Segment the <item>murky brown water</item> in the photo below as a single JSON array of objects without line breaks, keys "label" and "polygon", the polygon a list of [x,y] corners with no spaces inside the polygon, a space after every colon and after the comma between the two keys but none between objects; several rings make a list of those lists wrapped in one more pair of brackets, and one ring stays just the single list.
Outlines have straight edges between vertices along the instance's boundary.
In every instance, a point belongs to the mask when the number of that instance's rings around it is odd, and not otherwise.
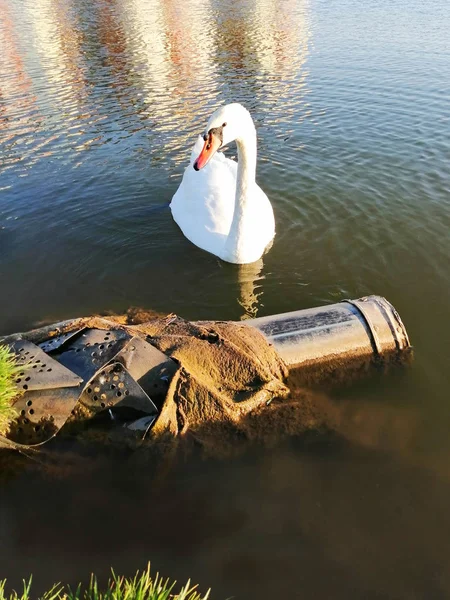
[{"label": "murky brown water", "polygon": [[[253,449],[230,461],[203,461],[194,456],[172,469],[162,484],[148,468],[127,457],[91,458],[92,467],[66,478],[23,472],[2,483],[0,502],[0,575],[15,584],[32,571],[39,587],[57,580],[84,581],[92,570],[105,577],[110,566],[130,573],[150,560],[167,575],[194,579],[214,588],[215,598],[315,597],[320,598],[448,598],[450,594],[448,529],[450,428],[448,359],[450,287],[450,180],[449,45],[450,6],[446,0],[377,2],[297,0],[194,1],[116,0],[0,0],[0,278],[7,293],[0,294],[0,333],[22,330],[41,322],[138,305],[191,318],[238,318],[250,310],[261,316],[375,293],[386,296],[400,312],[415,347],[415,365],[386,377],[375,377],[330,395],[342,441],[312,447],[292,441],[266,451]],[[216,105],[237,100],[249,107],[257,123],[259,149],[258,181],[273,203],[277,224],[275,243],[262,262],[246,269],[224,264],[188,243],[172,221],[167,206],[181,178],[193,141]]]}]

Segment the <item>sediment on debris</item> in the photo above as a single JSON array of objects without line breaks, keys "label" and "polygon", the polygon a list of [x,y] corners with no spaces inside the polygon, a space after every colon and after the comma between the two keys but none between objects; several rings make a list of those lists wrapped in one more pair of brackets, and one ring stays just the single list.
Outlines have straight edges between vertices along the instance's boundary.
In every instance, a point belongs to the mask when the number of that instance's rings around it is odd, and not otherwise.
[{"label": "sediment on debris", "polygon": [[[177,436],[207,430],[211,424],[218,424],[228,431],[242,429],[246,416],[268,406],[273,401],[288,398],[289,390],[285,383],[288,373],[286,366],[259,331],[234,322],[213,322],[191,323],[173,315],[163,318],[154,318],[132,325],[128,316],[111,318],[95,317],[76,319],[3,338],[0,342],[14,348],[31,377],[18,407],[21,414],[4,441],[13,445],[35,445],[53,437],[70,417],[90,417],[105,412],[122,415],[125,407],[135,419],[148,413],[154,415],[150,432],[153,438],[167,434]],[[166,368],[164,382],[150,383],[156,379],[141,366],[137,376],[137,360],[130,359],[130,352],[139,349],[139,342],[159,351],[161,364],[168,360],[174,368]],[[54,390],[45,379],[32,386],[36,370],[31,362],[27,367],[25,353],[34,360],[46,350],[47,358],[38,359],[38,367],[57,364],[64,368],[66,380],[55,384]],[[126,395],[131,383],[123,376],[131,373],[145,398],[152,399],[154,388],[158,387],[159,398],[147,406],[141,398],[133,403],[133,394]],[[102,378],[122,385],[123,395],[113,401],[98,392]],[[78,356],[94,355],[95,370],[89,362],[80,366]],[[83,346],[83,339],[100,339],[104,335],[104,342]],[[106,353],[102,359],[103,346],[113,346],[114,356]],[[153,364],[153,370],[162,366]],[[90,376],[84,376],[83,367]]]},{"label": "sediment on debris", "polygon": [[205,446],[218,448],[236,444],[236,440],[259,440],[269,443],[283,436],[335,429],[336,409],[324,393],[312,389],[319,379],[323,391],[325,382],[350,381],[374,368],[384,368],[411,356],[409,339],[399,315],[386,299],[371,295],[362,299],[241,322],[217,321],[189,322],[175,315],[162,316],[149,311],[134,308],[121,316],[79,318],[0,338],[0,344],[7,345],[16,355],[21,370],[16,381],[22,393],[14,405],[18,415],[4,438],[0,437],[0,446],[37,446],[54,437],[65,424],[65,433],[89,429],[101,424],[111,438],[134,438],[147,443],[155,440],[189,438]]}]

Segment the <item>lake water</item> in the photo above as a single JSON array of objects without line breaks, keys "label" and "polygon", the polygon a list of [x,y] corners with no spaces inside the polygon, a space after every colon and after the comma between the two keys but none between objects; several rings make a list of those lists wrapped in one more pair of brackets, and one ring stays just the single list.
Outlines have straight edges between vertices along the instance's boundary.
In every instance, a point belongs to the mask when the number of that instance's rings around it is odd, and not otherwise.
[{"label": "lake water", "polygon": [[[16,585],[31,572],[39,589],[59,579],[72,583],[86,579],[91,569],[104,578],[110,567],[129,574],[149,561],[166,575],[213,587],[213,598],[448,598],[450,594],[450,435],[449,353],[450,331],[450,3],[446,0],[242,0],[22,0],[0,0],[0,312],[0,334],[23,330],[40,323],[106,311],[122,312],[131,305],[176,313],[190,319],[238,319],[249,314],[266,315],[375,294],[383,295],[399,310],[416,351],[413,367],[328,393],[339,416],[338,442],[310,447],[294,440],[228,461],[189,460],[169,475],[162,494],[145,468],[129,471],[125,460],[106,460],[71,482],[30,473],[9,478],[0,498],[0,575]],[[244,267],[226,264],[188,243],[172,220],[168,206],[188,162],[191,147],[215,107],[234,100],[245,104],[254,116],[258,138],[257,180],[272,201],[278,228],[273,248],[258,264]]]}]

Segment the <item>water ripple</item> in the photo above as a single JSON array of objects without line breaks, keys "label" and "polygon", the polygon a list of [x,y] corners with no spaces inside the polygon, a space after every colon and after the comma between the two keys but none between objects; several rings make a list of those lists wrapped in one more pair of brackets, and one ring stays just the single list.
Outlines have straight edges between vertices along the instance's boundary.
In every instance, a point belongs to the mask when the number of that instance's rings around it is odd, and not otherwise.
[{"label": "water ripple", "polygon": [[[63,303],[69,313],[77,299],[94,312],[112,297],[100,292],[90,306],[74,284],[88,276],[111,284],[114,272],[126,278],[131,302],[146,302],[194,314],[201,309],[211,316],[240,317],[242,309],[236,274],[184,241],[167,212],[156,207],[167,206],[187,164],[192,144],[214,108],[227,101],[242,101],[252,111],[258,134],[258,181],[271,198],[277,218],[277,237],[257,280],[259,304],[267,311],[289,310],[306,301],[310,304],[373,291],[386,294],[408,306],[412,295],[419,297],[413,265],[438,297],[448,296],[448,231],[450,210],[448,80],[449,50],[447,36],[450,13],[439,0],[431,0],[424,20],[420,1],[366,4],[364,11],[356,10],[354,0],[332,3],[298,0],[249,2],[178,0],[48,0],[0,3],[1,100],[0,115],[1,186],[0,227],[8,234],[3,275],[18,283],[31,275],[25,253],[38,254],[34,268],[47,281],[58,268],[57,257],[64,257],[73,277],[73,302]],[[202,287],[202,299],[195,290],[204,269],[217,284],[216,291]],[[184,288],[184,296],[150,284],[163,276],[167,289]],[[38,310],[27,302],[24,312]],[[179,281],[172,284],[164,269]],[[219,295],[223,285],[229,302]],[[134,279],[128,265],[137,265]],[[217,312],[228,306],[226,316]]]}]

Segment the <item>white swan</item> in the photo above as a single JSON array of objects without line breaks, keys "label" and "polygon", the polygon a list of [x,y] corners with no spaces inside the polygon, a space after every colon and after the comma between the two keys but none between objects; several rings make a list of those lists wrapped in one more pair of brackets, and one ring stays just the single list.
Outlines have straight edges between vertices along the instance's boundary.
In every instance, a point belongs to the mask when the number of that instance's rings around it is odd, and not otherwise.
[{"label": "white swan", "polygon": [[[250,114],[241,104],[233,103],[216,110],[209,119],[203,139],[200,135],[191,154],[190,164],[185,170],[182,181],[170,204],[173,218],[187,238],[194,244],[228,262],[238,264],[252,263],[260,258],[275,235],[275,224],[272,206],[267,196],[255,182],[256,164],[256,131]],[[225,157],[218,149],[236,139],[238,154],[238,163]]]}]

